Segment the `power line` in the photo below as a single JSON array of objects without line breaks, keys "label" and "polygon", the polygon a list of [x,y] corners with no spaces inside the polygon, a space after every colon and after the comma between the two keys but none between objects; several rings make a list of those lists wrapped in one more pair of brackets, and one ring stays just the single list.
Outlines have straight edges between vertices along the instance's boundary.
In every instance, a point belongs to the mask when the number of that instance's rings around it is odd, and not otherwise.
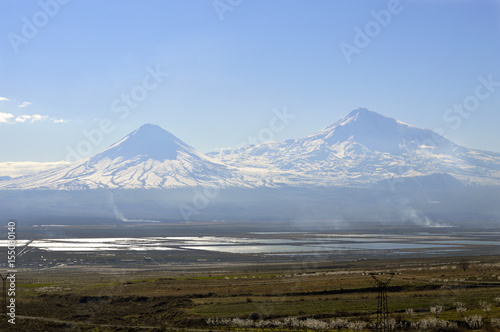
[{"label": "power line", "polygon": [[25,245],[21,247],[16,256],[16,257],[20,257],[30,250],[31,250],[31,246],[29,249],[28,246],[34,241],[32,240],[28,240],[28,241]]}]

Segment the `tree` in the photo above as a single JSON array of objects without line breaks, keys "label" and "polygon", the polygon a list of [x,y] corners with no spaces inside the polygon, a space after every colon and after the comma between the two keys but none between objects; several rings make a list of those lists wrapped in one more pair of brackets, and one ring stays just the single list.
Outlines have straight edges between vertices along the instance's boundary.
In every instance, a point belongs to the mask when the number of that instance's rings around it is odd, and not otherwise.
[{"label": "tree", "polygon": [[468,260],[464,259],[460,260],[460,261],[458,265],[461,269],[463,269],[464,273],[470,266],[470,262]]}]

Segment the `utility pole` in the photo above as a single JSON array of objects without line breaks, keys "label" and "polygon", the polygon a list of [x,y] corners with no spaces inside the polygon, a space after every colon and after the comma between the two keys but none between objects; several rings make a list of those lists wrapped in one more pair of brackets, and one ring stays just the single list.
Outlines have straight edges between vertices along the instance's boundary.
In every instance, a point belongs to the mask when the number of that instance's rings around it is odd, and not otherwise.
[{"label": "utility pole", "polygon": [[377,278],[374,273],[370,273],[370,274],[376,283],[378,287],[378,293],[377,300],[378,298],[377,319],[377,327],[378,331],[384,331],[382,332],[388,331],[387,321],[388,319],[388,308],[387,291],[387,287],[393,277],[395,273],[390,273],[390,277],[386,281],[382,281]]}]

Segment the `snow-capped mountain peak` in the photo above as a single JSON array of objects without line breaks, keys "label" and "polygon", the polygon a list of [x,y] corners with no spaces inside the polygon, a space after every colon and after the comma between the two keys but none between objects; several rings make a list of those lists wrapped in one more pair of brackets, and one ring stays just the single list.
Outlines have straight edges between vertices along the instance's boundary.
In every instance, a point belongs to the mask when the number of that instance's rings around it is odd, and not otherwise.
[{"label": "snow-capped mountain peak", "polygon": [[235,168],[219,163],[202,154],[175,136],[156,125],[147,124],[132,132],[116,143],[94,156],[57,168],[38,173],[0,182],[0,189],[88,189],[105,188],[138,189],[189,187],[203,186],[208,187],[249,186],[241,179],[247,176]]},{"label": "snow-capped mountain peak", "polygon": [[163,189],[185,187],[211,187],[308,186],[348,186],[367,187],[392,178],[414,178],[423,179],[434,174],[441,174],[445,177],[450,176],[464,183],[496,185],[500,183],[500,154],[468,149],[457,145],[430,130],[419,128],[365,109],[357,109],[319,132],[305,138],[268,142],[257,145],[219,151],[204,155],[172,134],[155,125],[146,124],[95,156],[54,169],[23,177],[0,180],[0,189],[87,189],[97,188],[146,189],[154,188]]},{"label": "snow-capped mountain peak", "polygon": [[331,144],[336,144],[350,140],[362,145],[371,151],[385,152],[397,155],[405,152],[407,147],[417,148],[421,145],[429,145],[450,151],[456,146],[445,138],[429,130],[409,125],[405,123],[392,118],[386,117],[375,112],[361,108],[351,112],[346,116],[314,135],[310,136],[311,139],[322,139]]},{"label": "snow-capped mountain peak", "polygon": [[98,160],[108,158],[112,160],[116,158],[130,159],[139,158],[144,160],[153,159],[162,162],[165,160],[176,160],[179,152],[194,154],[198,155],[194,149],[172,134],[156,125],[150,124],[145,124],[105,150],[91,159]]},{"label": "snow-capped mountain peak", "polygon": [[237,150],[229,150],[208,154],[213,158],[226,164],[241,167],[251,167],[274,168],[301,175],[301,182],[315,181],[319,185],[334,185],[338,186],[365,185],[390,178],[423,176],[438,173],[449,174],[463,181],[469,181],[477,183],[500,183],[500,155],[492,153],[475,151],[459,146],[430,130],[413,126],[392,118],[387,117],[360,107],[317,133],[305,138],[270,144],[264,143],[255,147],[248,146]]}]

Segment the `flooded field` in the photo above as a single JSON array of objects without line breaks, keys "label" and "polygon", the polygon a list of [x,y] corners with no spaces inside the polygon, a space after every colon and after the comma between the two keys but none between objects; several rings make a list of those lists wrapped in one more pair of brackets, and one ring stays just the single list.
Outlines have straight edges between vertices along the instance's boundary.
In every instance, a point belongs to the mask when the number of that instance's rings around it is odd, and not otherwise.
[{"label": "flooded field", "polygon": [[[492,231],[482,231],[474,232],[457,228],[410,229],[378,228],[368,232],[360,232],[354,229],[339,229],[321,232],[309,231],[298,232],[258,231],[233,229],[234,235],[161,236],[93,237],[71,237],[79,232],[72,226],[67,226],[67,230],[61,231],[65,226],[42,226],[50,236],[45,238],[38,233],[38,239],[21,239],[17,241],[17,246],[27,251],[78,253],[115,252],[157,253],[171,251],[189,252],[194,255],[198,253],[224,253],[268,257],[277,256],[329,255],[344,256],[361,255],[376,256],[381,254],[406,255],[442,255],[454,254],[467,255],[500,254],[500,232]],[[1,240],[0,247],[7,247],[7,240]],[[143,233],[148,227],[141,226],[137,233]],[[57,232],[49,231],[57,228]]]}]

